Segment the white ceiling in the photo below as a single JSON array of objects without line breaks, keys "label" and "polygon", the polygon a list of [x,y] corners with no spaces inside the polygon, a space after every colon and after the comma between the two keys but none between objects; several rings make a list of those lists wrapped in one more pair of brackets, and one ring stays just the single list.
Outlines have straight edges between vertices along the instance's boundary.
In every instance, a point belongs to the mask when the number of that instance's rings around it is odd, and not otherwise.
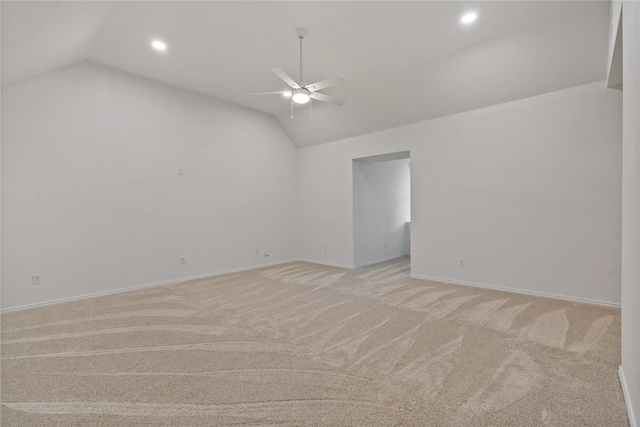
[{"label": "white ceiling", "polygon": [[[357,2],[18,2],[2,1],[2,86],[5,87],[82,60],[90,60],[274,115],[298,147],[314,145],[605,79],[610,2],[580,1]],[[299,72],[299,47],[295,29],[302,26],[309,31],[304,41],[304,75],[307,83],[342,74],[348,82],[321,92],[348,100],[342,107],[314,102],[312,120],[307,106],[298,106],[291,121],[288,99],[278,96],[250,96],[251,92],[287,89],[283,82],[270,72],[269,68],[282,68],[297,81]],[[162,55],[148,47],[152,38],[164,39],[170,48]],[[460,16],[471,9],[479,14],[476,22],[466,27],[460,23]]]}]

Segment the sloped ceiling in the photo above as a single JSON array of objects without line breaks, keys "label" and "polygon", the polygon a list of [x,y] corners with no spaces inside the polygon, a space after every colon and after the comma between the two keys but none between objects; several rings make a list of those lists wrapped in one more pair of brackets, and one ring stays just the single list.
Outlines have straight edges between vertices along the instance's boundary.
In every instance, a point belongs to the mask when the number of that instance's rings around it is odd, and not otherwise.
[{"label": "sloped ceiling", "polygon": [[[606,78],[609,12],[609,2],[588,1],[434,2],[93,2],[2,2],[2,84],[3,88],[82,60],[90,60],[274,115],[298,147],[310,146],[601,80]],[[315,102],[310,120],[308,106],[297,106],[291,120],[289,100],[279,96],[250,96],[251,92],[287,89],[269,68],[281,68],[297,80],[299,72],[299,47],[295,29],[300,26],[309,30],[304,42],[304,75],[307,83],[342,74],[348,82],[322,92],[348,100],[342,108]],[[150,49],[151,39],[163,39],[170,47],[162,54]],[[461,25],[460,16],[467,11],[475,11],[479,18],[470,26]]]}]

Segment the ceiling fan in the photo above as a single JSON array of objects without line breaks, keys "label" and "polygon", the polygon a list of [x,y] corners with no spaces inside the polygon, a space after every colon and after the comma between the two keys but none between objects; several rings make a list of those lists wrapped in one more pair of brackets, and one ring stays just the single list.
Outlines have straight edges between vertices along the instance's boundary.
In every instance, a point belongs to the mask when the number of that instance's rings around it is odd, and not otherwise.
[{"label": "ceiling fan", "polygon": [[292,119],[293,117],[293,103],[302,104],[310,103],[311,99],[340,106],[341,106],[347,101],[316,92],[346,81],[346,79],[341,75],[319,81],[312,84],[305,84],[303,80],[302,67],[302,41],[307,32],[306,29],[300,28],[296,30],[300,43],[300,83],[296,82],[281,69],[275,68],[270,70],[291,87],[292,90],[261,92],[253,93],[250,95],[273,95],[277,94],[291,97]]}]

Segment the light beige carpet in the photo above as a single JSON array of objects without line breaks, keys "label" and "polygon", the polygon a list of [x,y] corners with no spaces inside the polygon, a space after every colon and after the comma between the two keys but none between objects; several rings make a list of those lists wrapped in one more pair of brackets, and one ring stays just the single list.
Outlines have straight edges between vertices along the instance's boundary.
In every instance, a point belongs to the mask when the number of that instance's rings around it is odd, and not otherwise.
[{"label": "light beige carpet", "polygon": [[628,422],[617,374],[620,357],[620,311],[616,309],[409,279],[407,258],[364,269],[348,270],[304,263],[294,263],[172,285],[168,285],[2,315],[2,426],[257,425],[300,426],[627,426]]}]

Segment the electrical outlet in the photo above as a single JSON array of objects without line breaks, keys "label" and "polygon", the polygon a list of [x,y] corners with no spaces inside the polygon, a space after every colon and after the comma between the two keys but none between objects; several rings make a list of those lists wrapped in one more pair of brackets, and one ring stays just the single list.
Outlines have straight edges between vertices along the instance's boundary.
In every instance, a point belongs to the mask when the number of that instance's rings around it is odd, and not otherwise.
[{"label": "electrical outlet", "polygon": [[180,175],[184,175],[183,169],[181,168],[178,169],[178,174]]},{"label": "electrical outlet", "polygon": [[256,249],[255,252],[256,255],[259,255],[259,249]]},{"label": "electrical outlet", "polygon": [[324,252],[327,252],[327,246],[324,246],[323,250],[324,248]]},{"label": "electrical outlet", "polygon": [[186,264],[186,258],[187,257],[183,256],[181,257],[180,258],[180,263],[182,264]]},{"label": "electrical outlet", "polygon": [[459,262],[459,266],[464,267],[465,265],[465,259],[461,258]]},{"label": "electrical outlet", "polygon": [[32,284],[36,285],[41,284],[41,278],[40,274],[34,274],[32,277]]},{"label": "electrical outlet", "polygon": [[384,249],[387,249],[387,243],[384,244]]}]

